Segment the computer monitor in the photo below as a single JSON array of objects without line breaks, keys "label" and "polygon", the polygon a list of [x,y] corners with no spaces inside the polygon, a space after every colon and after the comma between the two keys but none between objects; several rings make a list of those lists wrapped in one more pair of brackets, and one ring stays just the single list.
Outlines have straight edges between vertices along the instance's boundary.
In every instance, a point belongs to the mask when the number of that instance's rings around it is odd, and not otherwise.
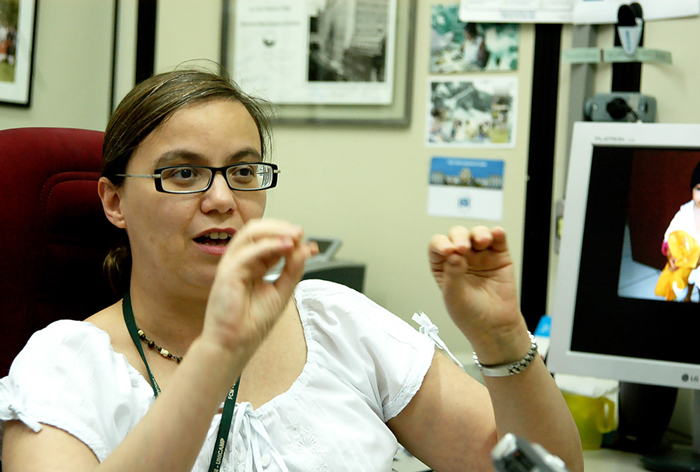
[{"label": "computer monitor", "polygon": [[[694,389],[694,405],[700,405],[700,345],[698,338],[700,319],[699,284],[695,284],[690,301],[684,302],[688,287],[683,287],[683,277],[693,269],[663,273],[669,258],[662,251],[680,254],[679,243],[683,247],[686,266],[695,264],[700,251],[687,238],[669,243],[666,233],[672,220],[682,205],[691,201],[691,180],[695,167],[700,161],[700,125],[583,122],[575,124],[570,157],[555,298],[552,315],[551,345],[547,361],[552,372],[614,379],[627,382]],[[700,470],[700,456],[687,454],[682,460],[694,470]],[[694,433],[694,450],[700,454],[700,441],[696,425]],[[700,409],[694,406],[694,425],[698,424]],[[688,231],[699,227],[692,221]]]}]

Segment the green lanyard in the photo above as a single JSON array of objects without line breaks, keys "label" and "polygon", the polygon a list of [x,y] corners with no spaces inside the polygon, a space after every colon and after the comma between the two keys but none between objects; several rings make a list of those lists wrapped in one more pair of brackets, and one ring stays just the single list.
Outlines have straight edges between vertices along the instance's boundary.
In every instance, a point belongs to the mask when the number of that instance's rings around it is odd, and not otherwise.
[{"label": "green lanyard", "polygon": [[[229,392],[225,401],[217,439],[213,452],[209,468],[209,472],[219,472],[228,438],[236,402],[240,381],[240,376]],[[134,317],[129,293],[126,293],[123,300],[123,312],[125,323],[133,341],[145,365],[155,397],[161,392],[156,380],[151,371],[142,347]]]}]

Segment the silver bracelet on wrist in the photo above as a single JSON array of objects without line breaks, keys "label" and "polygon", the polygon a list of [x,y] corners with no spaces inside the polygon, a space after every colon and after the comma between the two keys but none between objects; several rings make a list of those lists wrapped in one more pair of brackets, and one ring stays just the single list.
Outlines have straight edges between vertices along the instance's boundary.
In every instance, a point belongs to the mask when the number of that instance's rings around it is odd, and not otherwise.
[{"label": "silver bracelet on wrist", "polygon": [[484,376],[493,377],[504,377],[518,374],[527,368],[534,360],[537,354],[538,347],[534,336],[528,331],[531,343],[531,347],[526,354],[523,359],[513,363],[500,365],[482,365],[479,360],[476,353],[473,354],[473,358],[476,365]]}]

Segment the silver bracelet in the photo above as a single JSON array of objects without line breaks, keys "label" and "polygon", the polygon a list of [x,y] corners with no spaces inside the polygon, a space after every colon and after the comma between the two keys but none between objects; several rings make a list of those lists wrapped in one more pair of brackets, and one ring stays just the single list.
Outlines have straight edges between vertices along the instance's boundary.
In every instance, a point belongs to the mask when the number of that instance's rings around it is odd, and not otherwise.
[{"label": "silver bracelet", "polygon": [[531,347],[522,360],[513,363],[501,365],[482,365],[479,360],[476,353],[473,354],[473,358],[476,365],[484,376],[493,377],[504,377],[518,374],[527,368],[533,361],[537,355],[538,346],[533,335],[528,331],[531,343]]}]

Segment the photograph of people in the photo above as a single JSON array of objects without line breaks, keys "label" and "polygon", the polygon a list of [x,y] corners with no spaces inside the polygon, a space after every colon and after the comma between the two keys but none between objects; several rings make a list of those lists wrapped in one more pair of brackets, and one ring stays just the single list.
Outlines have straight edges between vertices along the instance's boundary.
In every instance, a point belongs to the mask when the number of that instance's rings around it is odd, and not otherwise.
[{"label": "photograph of people", "polygon": [[384,82],[387,57],[387,34],[390,30],[389,15],[391,7],[389,0],[372,1],[371,8],[357,8],[353,2],[310,2],[308,73],[308,81],[333,82],[345,81],[350,82]]},{"label": "photograph of people", "polygon": [[519,53],[519,25],[507,23],[486,23],[464,22],[460,21],[458,13],[459,5],[433,5],[431,19],[431,42],[430,73],[437,74],[482,71],[510,71],[517,70]]},{"label": "photograph of people", "polygon": [[0,81],[7,82],[14,82],[17,47],[17,33],[19,13],[19,2],[15,1],[0,0]]},{"label": "photograph of people", "polygon": [[513,117],[517,115],[517,78],[507,77],[482,78],[446,76],[430,80],[428,102],[429,112],[426,124],[426,146],[445,145],[460,147],[514,147],[516,135],[516,124]]},{"label": "photograph of people", "polygon": [[698,268],[700,257],[700,246],[698,242],[700,238],[700,161],[693,170],[690,181],[691,200],[682,205],[671,221],[664,235],[662,250],[668,261],[659,277],[655,291],[656,295],[663,296],[667,300],[679,300],[690,302],[694,289],[700,282],[700,272]]},{"label": "photograph of people", "polygon": [[[270,162],[270,131],[265,104],[245,94],[224,75],[201,70],[181,69],[160,74],[141,82],[122,100],[107,125],[103,150],[103,172],[97,189],[108,221],[125,231],[129,244],[114,249],[105,262],[112,281],[125,298],[82,321],[57,321],[35,334],[15,360],[8,376],[0,380],[0,417],[3,471],[245,471],[391,471],[399,444],[437,471],[492,470],[490,451],[506,432],[524,437],[562,458],[572,472],[583,471],[580,438],[568,407],[537,351],[519,308],[514,269],[503,228],[455,227],[426,241],[428,263],[451,318],[473,347],[484,375],[483,385],[436,351],[430,339],[358,292],[331,282],[301,279],[305,261],[319,250],[296,224],[264,218],[267,190],[277,186],[282,170]],[[266,282],[263,276],[284,257],[285,265],[276,282]]]},{"label": "photograph of people", "polygon": [[487,48],[484,36],[478,33],[476,23],[466,23],[464,27],[464,40],[461,47],[462,58],[465,63],[465,71],[475,67],[482,70],[487,64],[490,53]]}]

